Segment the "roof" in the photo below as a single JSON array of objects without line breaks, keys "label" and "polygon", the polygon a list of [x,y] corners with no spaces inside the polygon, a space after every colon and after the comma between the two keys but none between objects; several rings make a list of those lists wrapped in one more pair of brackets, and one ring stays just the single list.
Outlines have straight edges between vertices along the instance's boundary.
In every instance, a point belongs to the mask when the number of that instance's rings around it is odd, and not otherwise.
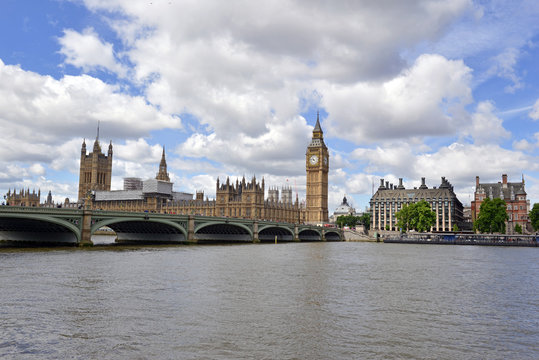
[{"label": "roof", "polygon": [[526,195],[524,183],[520,182],[509,182],[506,184],[499,182],[497,183],[480,183],[477,187],[476,192],[486,194],[490,199],[499,198],[503,200],[514,200],[514,195]]}]

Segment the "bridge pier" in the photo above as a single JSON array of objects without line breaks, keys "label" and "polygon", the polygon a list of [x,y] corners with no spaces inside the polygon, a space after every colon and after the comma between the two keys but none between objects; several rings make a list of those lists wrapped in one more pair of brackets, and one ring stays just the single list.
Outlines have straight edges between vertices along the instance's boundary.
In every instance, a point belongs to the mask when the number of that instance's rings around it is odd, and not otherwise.
[{"label": "bridge pier", "polygon": [[293,241],[298,242],[300,242],[299,235],[299,230],[297,222],[295,225],[294,223],[294,237]]},{"label": "bridge pier", "polygon": [[188,215],[188,227],[187,231],[188,233],[187,238],[187,242],[190,243],[197,243],[197,240],[195,236],[195,219],[194,215]]},{"label": "bridge pier", "polygon": [[253,243],[260,243],[259,234],[258,225],[258,221],[255,220],[253,224]]},{"label": "bridge pier", "polygon": [[91,246],[94,244],[91,240],[91,228],[92,222],[91,224],[92,216],[92,210],[90,209],[84,209],[83,212],[82,226],[80,242],[79,241],[79,246]]}]

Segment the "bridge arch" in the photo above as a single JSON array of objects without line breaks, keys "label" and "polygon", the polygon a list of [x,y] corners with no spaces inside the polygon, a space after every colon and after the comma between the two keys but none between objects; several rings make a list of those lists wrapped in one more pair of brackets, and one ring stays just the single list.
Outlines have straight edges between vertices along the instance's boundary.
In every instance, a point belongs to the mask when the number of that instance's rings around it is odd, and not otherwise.
[{"label": "bridge arch", "polygon": [[156,218],[127,217],[125,218],[112,218],[99,221],[91,226],[91,234],[94,234],[100,227],[107,226],[116,232],[118,242],[128,242],[132,241],[141,242],[185,242],[188,238],[187,230],[177,223],[169,220]]},{"label": "bridge arch", "polygon": [[266,241],[274,241],[277,236],[277,241],[294,241],[294,231],[287,226],[269,225],[264,225],[266,226],[259,227],[258,234],[259,239],[261,242]]},{"label": "bridge arch", "polygon": [[41,242],[45,243],[49,242],[74,244],[80,242],[81,238],[81,226],[82,218],[76,220],[80,224],[75,224],[67,220],[50,216],[31,213],[19,214],[12,214],[0,213],[0,240],[8,241],[34,242],[37,243]]},{"label": "bridge arch", "polygon": [[321,241],[322,239],[322,235],[321,231],[312,229],[300,229],[298,235],[300,241]]},{"label": "bridge arch", "polygon": [[341,235],[338,231],[332,230],[327,230],[324,235],[327,242],[328,241],[340,241],[342,240]]},{"label": "bridge arch", "polygon": [[253,231],[247,226],[245,224],[233,222],[217,222],[213,222],[203,223],[196,226],[194,231],[197,242],[217,242],[221,241],[232,242],[249,242],[253,240]]}]

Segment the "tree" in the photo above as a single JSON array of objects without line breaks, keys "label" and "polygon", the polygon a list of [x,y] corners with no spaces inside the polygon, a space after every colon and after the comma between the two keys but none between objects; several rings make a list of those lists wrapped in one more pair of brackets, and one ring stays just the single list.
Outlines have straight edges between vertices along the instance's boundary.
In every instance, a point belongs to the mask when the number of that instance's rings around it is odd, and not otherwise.
[{"label": "tree", "polygon": [[533,206],[533,207],[529,214],[529,218],[532,226],[535,231],[539,230],[539,203],[535,203]]},{"label": "tree", "polygon": [[498,198],[491,200],[490,198],[486,198],[481,205],[479,214],[474,224],[474,230],[484,233],[505,233],[505,223],[508,218],[506,211],[506,202]]},{"label": "tree", "polygon": [[453,228],[453,232],[458,232],[459,230],[459,228],[457,224],[454,224]]},{"label": "tree", "polygon": [[359,217],[351,215],[342,215],[337,218],[336,222],[337,226],[342,228],[343,226],[355,227],[359,220]]},{"label": "tree", "polygon": [[521,225],[517,223],[514,227],[514,231],[519,234],[522,234],[522,229]]},{"label": "tree", "polygon": [[413,213],[415,217],[415,221],[413,223],[415,230],[420,232],[427,231],[434,225],[436,220],[436,216],[435,212],[431,209],[430,205],[424,199],[414,204],[415,209]]},{"label": "tree", "polygon": [[365,228],[365,229],[369,230],[370,229],[370,225],[371,215],[370,213],[365,213],[359,217],[359,221]]},{"label": "tree", "polygon": [[403,205],[402,209],[395,214],[395,216],[397,220],[397,227],[407,232],[410,228],[411,230],[410,223],[411,213],[413,205],[413,204],[407,205],[409,204],[404,204],[406,205]]},{"label": "tree", "polygon": [[436,214],[431,209],[430,205],[424,199],[414,204],[406,205],[395,215],[398,221],[396,226],[406,231],[407,231],[412,229],[419,232],[428,231],[434,224],[436,220]]}]

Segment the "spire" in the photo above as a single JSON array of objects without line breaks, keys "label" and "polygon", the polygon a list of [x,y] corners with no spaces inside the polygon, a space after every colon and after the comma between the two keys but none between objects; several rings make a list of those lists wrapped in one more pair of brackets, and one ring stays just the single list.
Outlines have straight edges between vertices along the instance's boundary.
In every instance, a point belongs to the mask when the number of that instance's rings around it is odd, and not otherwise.
[{"label": "spire", "polygon": [[98,119],[97,132],[96,137],[93,148],[93,152],[96,153],[96,157],[97,155],[97,154],[101,153],[101,148],[99,142],[99,121]]},{"label": "spire", "polygon": [[170,182],[169,174],[168,174],[167,170],[167,166],[165,156],[165,148],[163,145],[162,156],[159,167],[159,171],[156,177],[157,180],[160,180]]},{"label": "spire", "polygon": [[315,125],[315,129],[314,127],[313,132],[322,132],[319,120],[319,111],[317,111],[317,120]]}]

